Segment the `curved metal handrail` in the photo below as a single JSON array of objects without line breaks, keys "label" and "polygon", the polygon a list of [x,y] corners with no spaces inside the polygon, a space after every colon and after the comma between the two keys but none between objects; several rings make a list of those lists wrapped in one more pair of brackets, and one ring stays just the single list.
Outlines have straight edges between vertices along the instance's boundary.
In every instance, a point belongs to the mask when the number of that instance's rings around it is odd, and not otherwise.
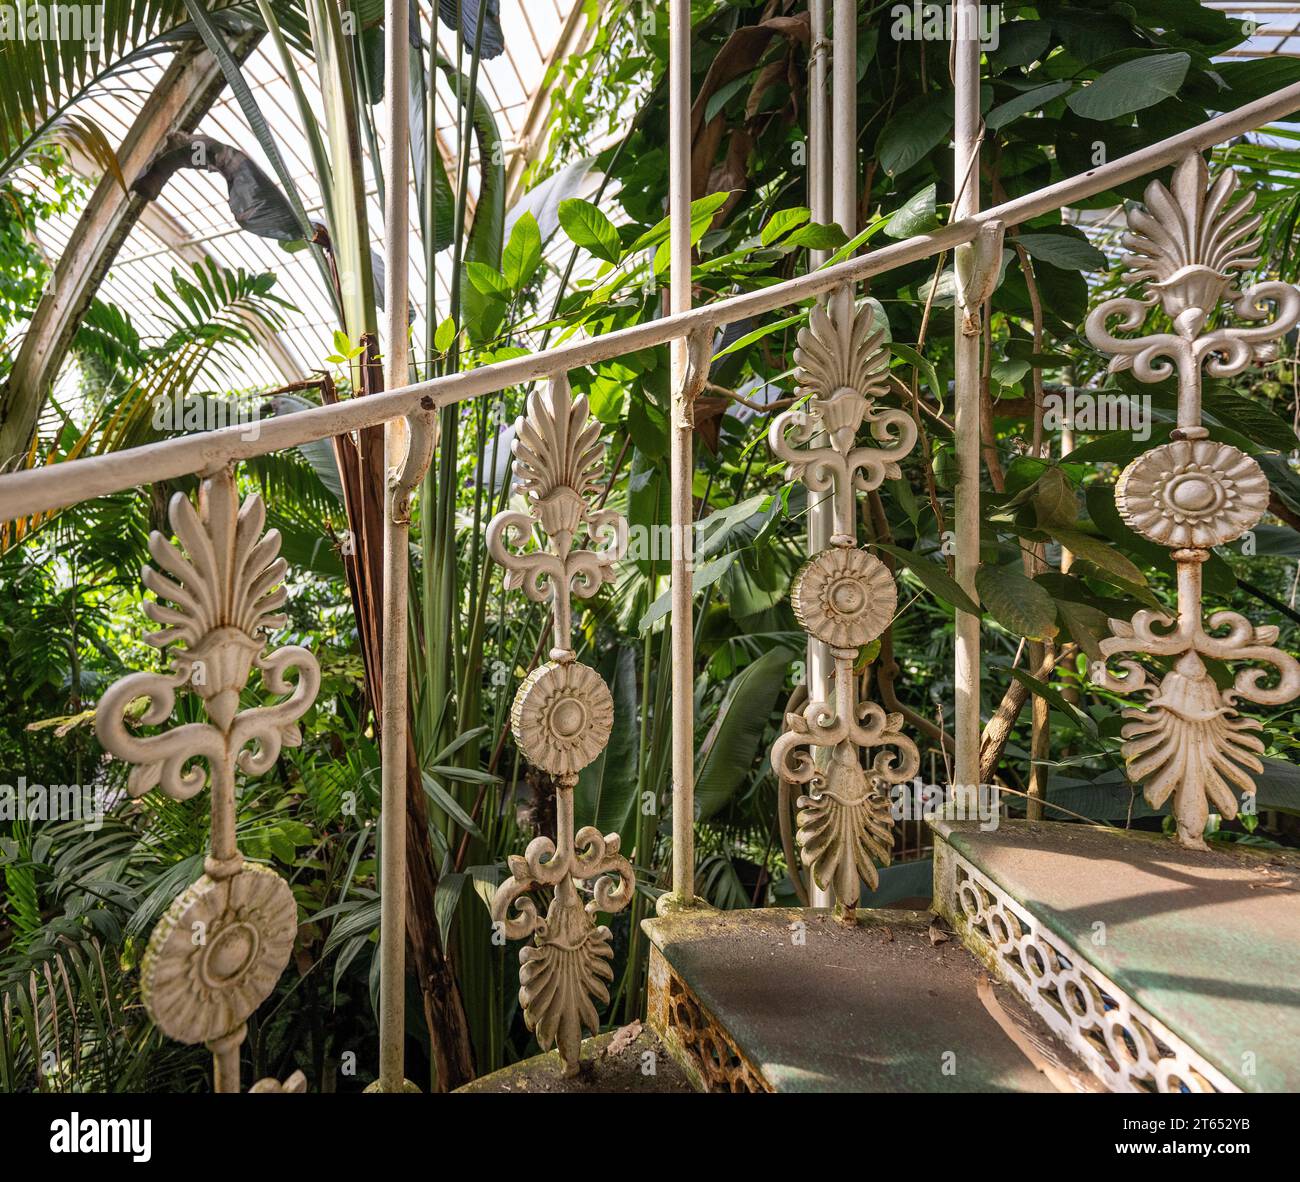
[{"label": "curved metal handrail", "polygon": [[151,482],[211,471],[224,464],[343,434],[476,398],[537,379],[685,337],[707,326],[719,326],[777,309],[971,242],[987,224],[999,221],[1010,227],[1157,170],[1186,156],[1300,110],[1299,82],[1148,147],[928,233],[912,237],[781,283],[596,337],[457,374],[430,379],[364,398],[315,408],[258,424],[254,433],[247,424],[154,443],[116,453],[0,476],[0,521],[56,509]]}]

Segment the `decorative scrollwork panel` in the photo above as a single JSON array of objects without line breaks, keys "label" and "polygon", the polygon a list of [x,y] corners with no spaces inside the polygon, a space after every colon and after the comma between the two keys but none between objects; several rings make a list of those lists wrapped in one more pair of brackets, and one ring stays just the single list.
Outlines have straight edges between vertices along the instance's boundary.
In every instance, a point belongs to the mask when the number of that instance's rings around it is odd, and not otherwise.
[{"label": "decorative scrollwork panel", "polygon": [[[613,728],[613,704],[609,689],[596,671],[577,661],[572,645],[572,595],[588,599],[614,578],[613,566],[626,550],[626,522],[620,514],[590,504],[604,462],[598,422],[590,421],[586,398],[573,399],[566,377],[559,375],[529,398],[527,412],[515,425],[516,492],[524,496],[528,512],[502,511],[488,525],[488,551],[506,571],[505,586],[551,606],[554,644],[548,661],[527,675],[514,698],[510,724],[520,751],[530,763],[555,778],[557,801],[557,838],[535,837],[523,853],[508,858],[510,877],[497,888],[491,914],[510,939],[532,939],[520,952],[520,1000],[526,1023],[544,1050],[557,1046],[568,1075],[578,1072],[582,1034],[599,1030],[598,1005],[607,1004],[613,975],[611,933],[593,917],[619,911],[629,903],[635,886],[631,866],[620,852],[620,836],[585,827],[574,833],[574,789],[580,772],[603,752]],[[549,888],[552,894],[544,915],[540,914],[532,893]],[[521,550],[536,529],[544,539],[537,549]],[[590,882],[591,898],[584,904],[577,888]]]},{"label": "decorative scrollwork panel", "polygon": [[[1113,620],[1093,680],[1105,689],[1144,696],[1145,704],[1124,710],[1123,751],[1131,775],[1143,784],[1148,803],[1157,808],[1170,801],[1180,844],[1204,849],[1203,835],[1211,808],[1230,819],[1238,815],[1237,791],[1253,795],[1263,747],[1255,720],[1238,713],[1238,701],[1277,706],[1300,694],[1300,663],[1275,646],[1277,628],[1255,626],[1236,612],[1219,611],[1203,624],[1202,567],[1212,547],[1233,541],[1255,526],[1268,507],[1268,481],[1257,463],[1233,446],[1213,439],[1202,421],[1202,373],[1224,378],[1275,355],[1273,342],[1300,322],[1300,292],[1288,284],[1267,281],[1240,289],[1240,274],[1257,265],[1259,215],[1251,215],[1253,193],[1236,198],[1237,177],[1228,169],[1211,183],[1205,161],[1196,153],[1176,167],[1171,188],[1152,181],[1145,193],[1146,207],[1130,211],[1126,279],[1144,284],[1143,297],[1107,299],[1088,316],[1085,329],[1092,344],[1111,354],[1110,371],[1129,369],[1138,380],[1155,383],[1176,374],[1179,388],[1177,424],[1169,443],[1150,449],[1127,466],[1116,485],[1116,506],[1132,529],[1171,549],[1178,573],[1177,617],[1143,609],[1129,621]],[[1157,305],[1172,322],[1173,330],[1136,337],[1115,336],[1108,325],[1116,317],[1121,331],[1139,330]],[[1202,659],[1248,664],[1228,688],[1220,690]],[[1172,659],[1157,684],[1135,656]],[[1225,302],[1248,327],[1226,323],[1206,331]],[[1115,673],[1109,659],[1122,656]]]},{"label": "decorative scrollwork panel", "polygon": [[1234,1092],[1239,1090],[1217,1068],[1033,916],[1031,912],[955,851],[947,850],[941,855],[953,861],[953,897],[945,902],[955,923],[964,926],[968,945],[1023,997],[1053,1032],[1075,1051],[1110,1090],[1128,1092]]},{"label": "decorative scrollwork panel", "polygon": [[[916,444],[917,426],[906,412],[877,404],[885,392],[888,361],[883,329],[874,329],[872,304],[854,309],[851,290],[844,287],[810,310],[809,325],[800,331],[795,357],[798,394],[809,398],[806,408],[783,412],[769,430],[769,449],[788,464],[787,477],[801,480],[811,493],[829,493],[834,510],[830,547],[811,558],[796,576],[790,593],[796,618],[809,635],[828,645],[834,663],[832,700],[811,702],[801,714],[787,715],[786,730],[773,746],[770,760],[779,777],[810,789],[797,799],[796,845],[817,886],[831,893],[838,908],[849,913],[857,906],[862,882],[878,885],[877,862],[888,865],[893,850],[893,824],[888,787],[915,775],[920,763],[917,747],[901,730],[902,718],[860,698],[855,667],[859,649],[888,628],[897,607],[897,589],[891,573],[878,559],[857,547],[856,493],[876,490],[885,478],[900,475],[899,462]],[[867,424],[874,443],[860,446],[857,434]]]},{"label": "decorative scrollwork panel", "polygon": [[[302,742],[297,723],[313,703],[321,681],[317,661],[307,649],[293,645],[267,652],[268,635],[287,621],[279,609],[287,599],[278,530],[264,532],[265,510],[256,494],[240,504],[232,471],[223,469],[201,481],[198,511],[183,493],[173,497],[168,513],[180,547],[154,531],[149,548],[161,571],[146,567],[142,581],[158,598],[143,605],[147,616],[162,627],[146,639],[169,655],[170,673],[132,673],[109,687],[96,708],[96,731],[105,750],[131,764],[128,790],[137,797],[154,788],[177,800],[190,799],[206,786],[211,792],[212,836],[204,874],[175,899],[153,931],[141,964],[141,992],[146,1010],[164,1034],[185,1043],[205,1043],[212,1052],[218,1091],[239,1091],[238,1052],[249,1017],[270,994],[289,960],[297,927],[297,906],[288,885],[268,867],[246,863],[235,841],[236,773],[257,776],[271,767],[283,748]],[[201,701],[209,721],[187,723],[146,737],[127,725],[128,707],[140,697],[148,701],[139,725],[159,728],[169,722],[179,693],[192,693]],[[240,699],[255,668],[267,693],[284,696],[273,705],[240,708]],[[301,1090],[293,1079],[282,1090]]]}]

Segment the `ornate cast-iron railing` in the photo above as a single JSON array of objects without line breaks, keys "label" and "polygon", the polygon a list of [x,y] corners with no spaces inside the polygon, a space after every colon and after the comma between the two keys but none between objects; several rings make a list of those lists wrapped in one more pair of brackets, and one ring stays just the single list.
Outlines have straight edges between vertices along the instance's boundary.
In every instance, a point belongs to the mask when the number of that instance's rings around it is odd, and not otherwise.
[{"label": "ornate cast-iron railing", "polygon": [[[133,765],[128,777],[128,792],[135,797],[154,789],[183,801],[210,787],[211,845],[202,876],[175,899],[152,932],[140,968],[142,1000],[151,1018],[164,1033],[184,1043],[204,1043],[213,1053],[215,1090],[239,1091],[239,1053],[248,1019],[273,990],[290,957],[297,929],[297,904],[287,884],[268,867],[245,861],[236,841],[236,773],[257,777],[273,767],[282,748],[302,742],[297,723],[315,701],[321,674],[313,654],[297,644],[267,651],[269,635],[287,621],[278,610],[287,600],[278,530],[263,533],[265,510],[256,494],[239,504],[233,471],[224,467],[202,480],[197,511],[183,493],[173,496],[169,518],[183,551],[154,530],[149,549],[162,572],[145,566],[142,581],[158,598],[143,610],[161,628],[145,638],[170,656],[171,673],[133,673],[119,680],[100,698],[94,723],[104,750]],[[210,721],[189,723],[143,738],[125,724],[134,701],[147,701],[139,723],[158,727],[170,721],[179,692],[199,698]],[[240,698],[255,667],[268,694],[285,695],[277,704],[240,708]],[[300,1090],[292,1078],[283,1088],[275,1081],[261,1081],[254,1090]]]},{"label": "ornate cast-iron railing", "polygon": [[[132,765],[128,787],[187,799],[209,786],[213,833],[204,875],[174,901],[152,936],[141,974],[146,1007],[165,1034],[212,1049],[217,1091],[237,1091],[244,1026],[288,962],[298,920],[289,887],[267,868],[245,862],[234,839],[236,778],[264,773],[314,700],[320,672],[303,647],[267,648],[281,618],[286,567],[256,495],[238,504],[233,465],[239,460],[386,423],[390,472],[385,542],[380,1090],[401,1089],[402,858],[408,498],[434,447],[430,417],[437,409],[544,378],[517,427],[518,486],[529,511],[501,513],[490,525],[489,553],[507,570],[507,588],[551,605],[554,648],[518,689],[510,722],[521,752],[557,785],[557,832],[512,857],[492,909],[506,936],[523,940],[520,998],[528,1025],[576,1071],[582,1031],[596,1029],[610,974],[609,934],[593,917],[625,906],[635,883],[617,835],[573,828],[573,783],[610,737],[610,691],[572,649],[572,599],[597,595],[626,545],[622,518],[589,502],[604,456],[583,399],[572,400],[565,373],[647,347],[674,344],[671,480],[673,491],[673,906],[693,905],[690,553],[691,399],[704,377],[714,328],[807,300],[817,300],[799,340],[797,382],[808,401],[772,424],[770,447],[824,504],[830,523],[791,589],[799,622],[832,656],[825,687],[773,747],[772,764],[807,790],[799,801],[799,857],[841,913],[850,913],[890,849],[886,788],[916,772],[917,750],[895,716],[862,697],[854,668],[859,648],[883,631],[897,607],[891,573],[857,545],[855,495],[877,487],[916,442],[912,419],[881,403],[882,331],[851,294],[857,280],[955,249],[958,283],[956,402],[959,466],[956,540],[958,580],[967,587],[978,563],[978,319],[1003,229],[1176,163],[1172,190],[1153,183],[1128,240],[1131,277],[1146,284],[1146,298],[1107,300],[1087,319],[1088,338],[1146,382],[1178,372],[1180,391],[1176,437],[1130,464],[1117,487],[1120,510],[1134,529],[1171,548],[1179,570],[1177,618],[1146,611],[1113,625],[1105,656],[1125,656],[1118,674],[1096,669],[1098,684],[1148,699],[1128,712],[1124,753],[1156,806],[1172,797],[1180,841],[1199,843],[1208,808],[1235,814],[1234,786],[1251,792],[1262,744],[1236,703],[1279,704],[1300,693],[1300,667],[1272,645],[1277,632],[1223,611],[1202,622],[1200,571],[1210,547],[1239,536],[1263,513],[1264,478],[1252,459],[1210,438],[1200,418],[1201,368],[1218,377],[1239,372],[1300,319],[1300,296],[1288,285],[1264,282],[1238,292],[1235,275],[1253,265],[1249,199],[1230,204],[1236,182],[1229,173],[1210,185],[1200,151],[1300,109],[1299,84],[1081,175],[980,212],[972,176],[978,176],[978,43],[962,34],[956,47],[956,219],[945,227],[772,286],[689,309],[689,27],[685,5],[670,7],[672,314],[658,320],[467,372],[403,386],[400,342],[386,392],[265,422],[254,437],[237,427],[0,477],[0,521],[31,515],[156,481],[202,474],[198,508],[178,495],[169,514],[180,548],[154,533],[144,582],[159,598],[146,607],[172,671],[128,675],[103,695],[96,721],[104,748]],[[956,789],[976,782],[978,617],[958,611]],[[853,189],[852,69],[843,68],[836,94],[835,210],[843,221]],[[388,219],[390,335],[405,332],[405,212],[396,201]],[[179,694],[196,695],[209,718],[146,736],[137,729],[168,724]],[[853,4],[835,0],[835,62],[852,65]],[[389,156],[403,159],[406,87],[391,87]],[[1109,321],[1134,331],[1158,303],[1174,329],[1138,339],[1112,336]],[[1251,663],[1225,691],[1207,676],[1204,657]],[[405,3],[389,0],[389,52],[405,60]],[[271,703],[240,708],[254,668]],[[1177,658],[1156,685],[1135,657]],[[1248,327],[1208,327],[1223,300]],[[253,1091],[302,1091],[298,1076],[255,1083]],[[531,895],[551,891],[544,916]]]}]

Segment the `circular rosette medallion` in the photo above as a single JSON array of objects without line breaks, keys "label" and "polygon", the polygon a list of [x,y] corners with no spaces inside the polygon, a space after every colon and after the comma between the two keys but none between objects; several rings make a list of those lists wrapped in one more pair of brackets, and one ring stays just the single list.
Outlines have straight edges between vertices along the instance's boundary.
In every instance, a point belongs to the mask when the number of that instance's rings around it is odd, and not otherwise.
[{"label": "circular rosette medallion", "polygon": [[554,776],[574,775],[594,760],[604,748],[612,732],[613,706],[611,694],[601,677],[593,669],[572,660],[566,663],[549,662],[535,669],[520,686],[512,708],[512,730],[522,753],[530,763]]},{"label": "circular rosette medallion", "polygon": [[804,565],[792,584],[791,596],[795,615],[804,630],[833,647],[847,649],[860,647],[881,634],[892,618],[897,606],[897,589],[891,573],[878,559],[857,548],[834,548],[823,551]]},{"label": "circular rosette medallion", "polygon": [[212,1040],[234,1032],[270,994],[289,959],[297,927],[297,906],[288,885],[269,868],[246,863],[237,875],[219,881],[204,875],[175,899],[153,931],[141,965],[141,989],[145,1007],[157,1026],[170,1037],[189,1045]]},{"label": "circular rosette medallion", "polygon": [[1122,472],[1116,487],[1116,505],[1130,528],[1168,547],[1210,548],[1235,539],[1258,523],[1268,505],[1269,482],[1257,463],[1234,447],[1210,440],[1179,440],[1151,450],[1136,459]]}]

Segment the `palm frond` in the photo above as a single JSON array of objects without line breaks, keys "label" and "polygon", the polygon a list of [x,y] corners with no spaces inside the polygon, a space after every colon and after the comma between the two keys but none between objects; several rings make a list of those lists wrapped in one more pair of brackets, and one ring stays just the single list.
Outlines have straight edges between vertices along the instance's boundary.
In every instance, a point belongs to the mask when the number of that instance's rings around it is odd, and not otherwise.
[{"label": "palm frond", "polygon": [[[0,177],[7,176],[41,145],[58,139],[71,139],[121,177],[111,146],[103,133],[90,119],[74,114],[76,106],[100,90],[105,82],[194,34],[183,0],[105,0],[97,5],[32,5],[25,11],[19,7],[14,15],[27,32],[30,20],[40,22],[37,34],[0,40]],[[210,0],[212,9],[229,10],[238,7],[234,0]]]}]

